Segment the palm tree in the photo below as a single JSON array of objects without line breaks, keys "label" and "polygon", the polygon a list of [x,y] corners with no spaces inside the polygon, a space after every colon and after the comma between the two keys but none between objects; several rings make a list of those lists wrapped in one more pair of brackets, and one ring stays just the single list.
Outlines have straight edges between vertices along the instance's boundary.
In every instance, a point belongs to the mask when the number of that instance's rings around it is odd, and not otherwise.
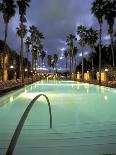
[{"label": "palm tree", "polygon": [[3,70],[2,66],[3,62],[3,57],[2,56],[4,49],[4,43],[1,39],[0,42],[0,80],[3,80]]},{"label": "palm tree", "polygon": [[71,79],[71,75],[72,65],[72,52],[69,48],[68,51],[68,52],[70,63],[70,77]]},{"label": "palm tree", "polygon": [[[38,60],[39,59],[41,54],[41,52],[43,49],[43,45],[41,43],[41,39],[44,39],[44,37],[43,33],[42,33],[38,30],[36,26],[32,25],[32,27],[31,25],[29,29],[30,35],[32,46],[32,50],[35,45],[38,49],[37,56]],[[32,62],[32,72],[33,70],[33,60]],[[33,56],[33,49],[32,51],[32,58]],[[32,60],[34,59],[33,57]],[[40,61],[39,62],[40,64]]]},{"label": "palm tree", "polygon": [[21,42],[20,55],[20,74],[22,82],[23,84],[24,82],[24,71],[23,58],[23,40],[27,32],[26,25],[22,24],[19,25],[21,26],[17,28],[17,33],[20,38]]},{"label": "palm tree", "polygon": [[52,63],[52,56],[50,55],[48,55],[47,59],[48,57],[48,62],[49,74],[51,72],[50,67],[51,69]]},{"label": "palm tree", "polygon": [[17,3],[19,9],[20,21],[22,24],[26,21],[26,16],[25,18],[26,12],[27,7],[29,7],[29,4],[31,0],[18,0]]},{"label": "palm tree", "polygon": [[73,50],[74,63],[74,81],[76,77],[75,70],[76,72],[76,57],[78,50],[76,46],[75,46]]},{"label": "palm tree", "polygon": [[8,72],[7,67],[8,63],[7,65],[8,62],[5,63],[5,59],[6,49],[7,40],[8,26],[9,22],[14,15],[15,15],[15,11],[16,5],[15,5],[13,0],[2,0],[2,3],[0,3],[0,12],[4,13],[3,14],[3,17],[5,25],[5,29],[4,44],[3,59],[3,80],[7,80],[8,76]]},{"label": "palm tree", "polygon": [[39,39],[38,41],[45,38],[43,33],[38,30],[37,33],[37,35]]},{"label": "palm tree", "polygon": [[40,57],[42,61],[42,67],[43,65],[43,60],[46,54],[44,50],[43,49],[43,43],[42,45],[41,40],[45,38],[43,34],[43,33],[38,30],[37,33],[37,44],[39,51],[38,55],[39,61],[39,67],[40,65]]},{"label": "palm tree", "polygon": [[66,74],[67,72],[67,64],[68,52],[66,49],[64,52],[64,54],[66,61]]},{"label": "palm tree", "polygon": [[42,62],[42,68],[43,66],[43,61],[46,55],[46,52],[43,50],[42,50],[40,55]]},{"label": "palm tree", "polygon": [[27,59],[27,64],[28,76],[28,80],[29,78],[29,66],[28,59],[28,55],[30,51],[29,49],[31,44],[31,42],[30,37],[27,37],[25,43],[26,47]]},{"label": "palm tree", "polygon": [[53,63],[56,69],[56,74],[57,72],[57,68],[58,56],[59,55],[55,54],[53,56]]},{"label": "palm tree", "polygon": [[116,16],[116,2],[112,0],[111,2],[111,0],[107,0],[105,5],[104,6],[105,18],[109,26],[108,32],[109,32],[111,40],[111,44],[112,58],[112,66],[115,67],[114,53],[113,44],[113,36],[114,30],[113,32],[114,19]]},{"label": "palm tree", "polygon": [[[41,65],[43,66],[43,61],[42,64],[41,64],[41,54],[43,50],[43,45],[41,43],[39,43],[39,45],[38,46],[37,60],[38,60],[38,69],[40,69]],[[40,42],[40,41],[39,41]]]},{"label": "palm tree", "polygon": [[86,43],[91,47],[91,54],[92,68],[92,80],[94,77],[93,73],[94,75],[94,70],[93,63],[94,65],[93,59],[93,55],[95,48],[94,48],[96,41],[97,43],[98,38],[98,34],[97,30],[94,30],[91,26],[87,31]]},{"label": "palm tree", "polygon": [[74,69],[76,69],[76,57],[78,50],[76,46],[75,46],[73,50],[74,63]]},{"label": "palm tree", "polygon": [[20,33],[21,43],[20,56],[21,56],[20,65],[21,65],[20,67],[21,79],[23,84],[24,82],[24,74],[23,59],[23,40],[26,33],[25,34],[26,30],[26,25],[25,27],[24,22],[26,22],[26,16],[25,18],[26,12],[27,7],[29,7],[29,4],[30,0],[18,0],[17,3],[19,9],[20,21],[20,25],[19,29]]},{"label": "palm tree", "polygon": [[[36,70],[37,69],[36,66],[37,66],[37,53],[38,53],[38,47],[37,46],[33,46],[32,52],[33,51],[32,54],[33,54],[33,57],[32,58],[35,59],[33,60],[34,63],[33,64],[35,65],[33,66],[35,68],[35,74],[37,70]],[[35,66],[35,67],[34,66]]]},{"label": "palm tree", "polygon": [[92,4],[91,12],[92,10],[92,12],[98,20],[100,26],[99,39],[99,85],[101,85],[101,56],[102,42],[101,37],[102,39],[102,28],[104,13],[104,9],[105,1],[103,0],[95,0]]},{"label": "palm tree", "polygon": [[80,39],[80,41],[79,42],[82,48],[82,80],[84,80],[84,53],[83,49],[86,43],[86,39],[85,41],[87,33],[87,28],[84,26],[81,25],[77,27],[77,35],[79,35]]},{"label": "palm tree", "polygon": [[33,25],[29,27],[30,37],[31,42],[32,46],[32,51],[31,49],[32,55],[32,70],[31,68],[32,72],[32,82],[33,80],[34,66],[34,52],[33,54],[34,50],[34,46],[36,45],[37,35],[36,36],[38,29],[37,31],[37,27],[36,27]]},{"label": "palm tree", "polygon": [[71,72],[74,72],[73,68],[74,70],[74,64],[73,53],[74,45],[74,41],[77,40],[75,36],[76,35],[70,34],[67,36],[67,41],[66,39],[67,44],[69,47],[70,57],[71,61],[70,66],[70,78],[71,76]]}]

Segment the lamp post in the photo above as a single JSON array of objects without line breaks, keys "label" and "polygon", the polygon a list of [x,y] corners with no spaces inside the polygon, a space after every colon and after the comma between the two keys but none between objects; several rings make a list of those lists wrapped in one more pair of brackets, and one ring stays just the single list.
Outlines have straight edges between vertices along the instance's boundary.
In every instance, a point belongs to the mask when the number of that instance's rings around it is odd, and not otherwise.
[{"label": "lamp post", "polygon": [[13,79],[17,80],[16,77],[16,70],[14,66],[13,65],[9,65],[11,66],[9,67],[11,71],[11,75],[13,72]]},{"label": "lamp post", "polygon": [[107,75],[108,71],[108,68],[105,68],[106,78],[106,83],[108,83],[108,73]]}]

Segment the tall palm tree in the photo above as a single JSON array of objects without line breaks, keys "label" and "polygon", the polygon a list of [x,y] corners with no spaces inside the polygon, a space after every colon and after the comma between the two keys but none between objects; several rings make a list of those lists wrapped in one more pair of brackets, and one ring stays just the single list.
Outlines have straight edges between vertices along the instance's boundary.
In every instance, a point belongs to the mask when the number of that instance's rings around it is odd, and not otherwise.
[{"label": "tall palm tree", "polygon": [[92,80],[94,77],[93,73],[94,75],[94,70],[93,63],[94,65],[93,59],[93,55],[95,48],[94,48],[96,41],[97,43],[98,38],[98,34],[97,30],[94,30],[91,26],[87,31],[86,43],[91,47],[91,55],[92,69]]},{"label": "tall palm tree", "polygon": [[33,68],[35,68],[34,71],[35,69],[35,74],[37,70],[36,71],[37,67],[36,69],[37,63],[37,58],[38,48],[35,44],[32,49],[32,63],[33,61],[32,65],[33,63]]},{"label": "tall palm tree", "polygon": [[22,23],[26,21],[26,19],[25,14],[26,16],[26,11],[27,7],[31,6],[29,4],[31,0],[18,0],[17,3],[19,9],[20,21]]},{"label": "tall palm tree", "polygon": [[76,46],[75,46],[73,50],[74,63],[74,81],[76,77],[75,70],[76,72],[76,57],[78,50]]},{"label": "tall palm tree", "polygon": [[40,43],[38,45],[38,49],[37,58],[38,64],[38,68],[39,70],[42,64],[43,67],[43,61],[42,63],[41,65],[41,60],[44,61],[41,59],[41,54],[43,50],[43,46],[39,40]]},{"label": "tall palm tree", "polygon": [[42,61],[42,67],[43,65],[43,60],[46,54],[44,50],[43,49],[42,39],[44,39],[45,38],[43,34],[43,33],[38,30],[37,33],[37,43],[39,51],[38,57],[39,61],[38,59],[39,63],[39,67],[40,65],[40,58]]},{"label": "tall palm tree", "polygon": [[66,49],[64,52],[64,54],[66,61],[66,74],[67,72],[67,64],[68,52]]},{"label": "tall palm tree", "polygon": [[71,63],[70,68],[70,76],[72,71],[73,72],[75,71],[73,70],[74,68],[74,64],[73,53],[74,45],[74,41],[77,40],[75,36],[76,35],[71,34],[70,33],[67,37],[66,41],[69,48],[70,54]]},{"label": "tall palm tree", "polygon": [[37,35],[39,39],[38,41],[45,38],[43,33],[38,30],[37,33]]},{"label": "tall palm tree", "polygon": [[18,0],[17,3],[19,9],[20,21],[20,28],[19,26],[20,31],[21,35],[20,33],[21,43],[20,56],[21,56],[20,65],[21,65],[20,68],[21,78],[23,84],[24,82],[24,74],[23,59],[23,42],[25,34],[26,31],[24,30],[26,30],[25,27],[24,23],[26,22],[26,11],[27,7],[29,7],[30,0]]},{"label": "tall palm tree", "polygon": [[29,66],[28,59],[29,55],[28,57],[30,50],[30,48],[29,50],[31,43],[30,37],[27,37],[25,43],[26,47],[27,59],[27,64],[28,76],[28,80],[29,78]]},{"label": "tall palm tree", "polygon": [[78,50],[79,49],[75,46],[73,50],[74,63],[74,69],[76,69],[76,57]]},{"label": "tall palm tree", "polygon": [[56,74],[57,72],[57,68],[58,56],[59,55],[55,54],[53,56],[53,62],[56,69]]},{"label": "tall palm tree", "polygon": [[46,52],[43,50],[42,50],[40,55],[42,62],[42,68],[43,66],[43,61],[46,55]]},{"label": "tall palm tree", "polygon": [[102,43],[102,39],[101,41],[102,37],[102,28],[104,13],[104,9],[105,1],[103,0],[95,0],[92,4],[91,10],[92,12],[98,20],[100,28],[99,37],[99,85],[101,85],[101,57]]},{"label": "tall palm tree", "polygon": [[[38,60],[39,58],[40,59],[41,51],[43,50],[43,46],[41,42],[41,39],[44,39],[44,37],[43,33],[42,33],[38,30],[36,26],[32,25],[32,27],[31,25],[29,29],[30,35],[32,46],[32,50],[35,45],[38,49],[37,56]],[[33,70],[33,61],[32,62],[32,72]],[[39,60],[39,64],[40,64],[40,60]],[[33,54],[32,52],[32,56],[33,57]],[[31,51],[33,52],[33,50]],[[32,58],[32,60],[34,59]]]},{"label": "tall palm tree", "polygon": [[87,33],[86,29],[87,30],[88,29],[84,26],[81,25],[77,27],[77,35],[79,35],[80,39],[80,41],[79,42],[82,48],[82,80],[84,80],[84,53],[83,49],[86,43],[86,39],[85,41]]},{"label": "tall palm tree", "polygon": [[52,65],[52,56],[50,55],[47,56],[48,62],[49,74],[51,71],[51,69],[50,69]]},{"label": "tall palm tree", "polygon": [[32,82],[33,80],[34,66],[34,52],[33,54],[34,50],[34,46],[36,45],[37,35],[36,36],[38,29],[37,31],[37,27],[33,25],[29,27],[30,37],[31,42],[32,46],[32,51],[31,49],[32,55],[32,69],[31,67],[32,73]]},{"label": "tall palm tree", "polygon": [[72,52],[69,48],[68,50],[69,60],[70,66],[69,64],[70,68],[70,78],[71,78],[72,66]]},{"label": "tall palm tree", "polygon": [[0,80],[3,80],[3,70],[2,66],[3,62],[3,57],[2,57],[4,49],[4,43],[1,39],[0,42]]},{"label": "tall palm tree", "polygon": [[20,55],[20,74],[22,82],[23,84],[24,82],[24,71],[23,58],[23,40],[27,32],[26,25],[22,24],[20,24],[20,27],[17,27],[17,33],[20,38],[21,42]]},{"label": "tall palm tree", "polygon": [[8,71],[7,68],[8,63],[7,65],[8,62],[5,62],[6,47],[7,41],[8,26],[9,23],[11,19],[15,14],[16,5],[15,5],[13,0],[2,0],[2,3],[0,3],[0,12],[4,13],[3,14],[3,17],[5,25],[5,29],[4,44],[3,59],[3,80],[7,80],[8,76],[8,72],[7,74]]},{"label": "tall palm tree", "polygon": [[116,2],[112,0],[106,0],[106,4],[104,6],[105,18],[109,26],[108,33],[109,31],[111,41],[111,45],[112,57],[112,66],[115,67],[114,53],[113,44],[113,35],[114,31],[113,28],[114,22],[114,18],[116,18]]}]

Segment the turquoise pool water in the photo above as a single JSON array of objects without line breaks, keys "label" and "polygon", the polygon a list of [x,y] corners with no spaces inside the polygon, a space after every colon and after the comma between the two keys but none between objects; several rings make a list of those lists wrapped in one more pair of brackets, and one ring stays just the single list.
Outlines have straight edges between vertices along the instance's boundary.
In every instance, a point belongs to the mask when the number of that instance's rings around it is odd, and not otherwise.
[{"label": "turquoise pool water", "polygon": [[86,83],[82,83],[70,81],[42,81],[26,87],[15,92],[13,92],[0,98],[0,155],[4,155],[7,149],[13,134],[18,123],[21,117],[27,106],[33,98],[37,95],[42,93],[48,96],[51,104],[53,121],[53,128],[49,130],[49,113],[47,103],[44,97],[40,97],[36,102],[28,116],[18,140],[17,144],[14,151],[14,155],[53,155],[92,155],[116,154],[116,89],[114,89],[90,85]]}]

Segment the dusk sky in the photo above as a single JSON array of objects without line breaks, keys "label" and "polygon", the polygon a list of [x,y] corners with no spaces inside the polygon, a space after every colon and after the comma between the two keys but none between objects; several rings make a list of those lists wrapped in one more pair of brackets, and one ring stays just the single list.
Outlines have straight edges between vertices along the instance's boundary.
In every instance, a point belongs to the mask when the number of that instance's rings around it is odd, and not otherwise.
[{"label": "dusk sky", "polygon": [[[59,66],[63,66],[65,61],[66,60],[62,57],[64,51],[66,47],[66,36],[71,33],[76,34],[76,30],[77,26],[81,25],[81,24],[88,27],[92,26],[97,29],[99,30],[99,27],[97,19],[91,14],[91,4],[94,0],[33,0],[30,4],[30,8],[27,8],[27,26],[29,26],[33,25],[37,26],[40,31],[44,33],[45,37],[45,38],[44,42],[43,40],[44,48],[47,52],[47,54],[52,54],[57,53],[62,60],[59,60]],[[20,51],[20,41],[16,33],[16,27],[18,27],[19,22],[19,18],[18,11],[15,16],[16,17],[13,17],[9,24],[8,43],[12,48],[18,50],[16,51]],[[104,22],[103,27],[104,30],[103,35],[103,41],[106,45],[107,44],[109,39],[107,32],[108,27],[107,26],[106,22]],[[3,19],[1,18],[2,14],[0,14],[0,39],[4,39],[4,33],[3,35],[4,30]],[[77,62],[80,58],[80,54],[81,50],[77,42],[76,44],[78,47],[79,51],[77,57]],[[85,47],[85,55],[91,50],[87,47]]]}]

